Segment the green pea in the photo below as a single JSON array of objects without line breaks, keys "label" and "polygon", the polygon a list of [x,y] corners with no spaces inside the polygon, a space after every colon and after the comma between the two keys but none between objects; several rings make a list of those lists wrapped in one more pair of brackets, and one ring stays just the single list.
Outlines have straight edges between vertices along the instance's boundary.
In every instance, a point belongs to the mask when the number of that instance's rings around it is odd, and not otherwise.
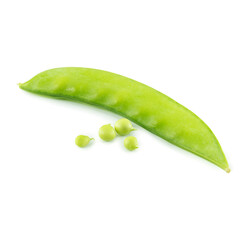
[{"label": "green pea", "polygon": [[107,141],[111,141],[116,137],[116,133],[113,127],[109,124],[105,125],[103,125],[99,130],[99,135],[102,140]]},{"label": "green pea", "polygon": [[[193,153],[213,163],[228,172],[230,171],[228,163],[220,145],[216,137],[207,125],[197,116],[191,111],[164,94],[148,86],[129,78],[109,72],[90,68],[70,67],[65,68],[59,68],[48,70],[37,75],[25,83],[19,85],[21,89],[35,93],[60,98],[84,102],[104,108],[125,117],[160,137],[175,145]],[[112,131],[110,140],[116,135]]]},{"label": "green pea", "polygon": [[138,142],[136,138],[137,137],[131,136],[127,137],[126,137],[124,141],[124,145],[128,150],[132,151],[136,149],[137,147],[138,149]]},{"label": "green pea", "polygon": [[94,138],[89,138],[88,136],[82,135],[80,135],[76,137],[75,140],[76,145],[82,148],[87,146],[91,140],[94,140]]},{"label": "green pea", "polygon": [[128,119],[124,118],[123,118],[121,119],[117,121],[116,121],[115,125],[115,129],[118,134],[122,136],[127,135],[132,131],[137,129],[134,129],[132,125],[132,124]]}]

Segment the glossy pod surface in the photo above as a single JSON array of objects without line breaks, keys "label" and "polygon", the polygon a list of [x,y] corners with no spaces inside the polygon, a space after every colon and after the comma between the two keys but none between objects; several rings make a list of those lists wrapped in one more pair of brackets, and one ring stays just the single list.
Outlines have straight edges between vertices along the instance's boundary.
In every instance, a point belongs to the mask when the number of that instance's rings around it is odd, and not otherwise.
[{"label": "glossy pod surface", "polygon": [[173,144],[204,158],[228,172],[230,171],[227,161],[219,143],[215,136],[210,129],[202,120],[189,110],[172,99],[156,90],[139,82],[120,75],[105,71],[87,68],[60,68],[48,70],[37,75],[27,82],[20,85],[20,88],[32,92],[45,95],[80,101],[99,106],[119,114],[127,118],[153,133],[159,136]]}]

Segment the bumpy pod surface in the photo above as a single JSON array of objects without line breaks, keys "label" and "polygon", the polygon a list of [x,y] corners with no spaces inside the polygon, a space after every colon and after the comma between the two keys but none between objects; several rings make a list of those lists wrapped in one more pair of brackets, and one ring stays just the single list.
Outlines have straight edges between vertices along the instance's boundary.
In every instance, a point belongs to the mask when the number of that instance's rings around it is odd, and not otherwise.
[{"label": "bumpy pod surface", "polygon": [[48,70],[37,75],[27,82],[20,85],[20,88],[34,93],[83,102],[99,106],[119,114],[127,118],[151,132],[175,145],[191,152],[213,163],[228,172],[230,171],[226,158],[217,139],[208,126],[198,117],[192,112],[169,97],[154,89],[139,82],[120,75],[105,71],[87,68],[70,67],[68,68],[60,68]]}]

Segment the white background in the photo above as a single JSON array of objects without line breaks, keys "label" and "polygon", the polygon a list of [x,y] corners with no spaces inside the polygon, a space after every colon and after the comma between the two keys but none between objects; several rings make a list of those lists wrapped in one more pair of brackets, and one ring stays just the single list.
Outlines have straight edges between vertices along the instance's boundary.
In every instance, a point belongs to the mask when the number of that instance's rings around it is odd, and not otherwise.
[{"label": "white background", "polygon": [[[181,239],[185,240],[240,239],[240,175],[239,132],[240,28],[240,4],[238,0],[166,1],[109,1],[103,0],[73,1],[49,0],[35,1],[31,0],[9,1],[0,2],[0,62],[1,106],[0,137],[0,240],[7,240],[66,240],[136,240],[170,240]],[[70,102],[45,98],[24,92],[18,88],[17,83],[26,81],[42,71],[52,68],[65,66],[88,67],[106,70],[130,77],[153,87],[173,98],[190,109],[202,118],[211,128],[218,138],[228,159],[232,172],[228,174],[212,164],[194,155],[172,145],[135,125],[139,130],[133,133],[139,140],[140,148],[133,152],[127,152],[123,146],[123,138],[119,137],[110,143],[103,143],[98,136],[98,129],[101,125],[115,122],[120,116],[91,106]],[[73,142],[77,134],[86,134],[96,138],[95,142],[85,149],[78,148]]]}]

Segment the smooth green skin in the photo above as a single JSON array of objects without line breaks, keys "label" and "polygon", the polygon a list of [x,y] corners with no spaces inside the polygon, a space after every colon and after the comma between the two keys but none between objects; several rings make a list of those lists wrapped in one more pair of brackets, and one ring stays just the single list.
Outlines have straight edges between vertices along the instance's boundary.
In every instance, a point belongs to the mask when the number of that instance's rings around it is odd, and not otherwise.
[{"label": "smooth green skin", "polygon": [[132,125],[132,124],[128,119],[124,118],[121,118],[123,119],[118,119],[120,120],[116,121],[115,126],[114,126],[117,133],[122,136],[128,135],[131,131],[135,130]]},{"label": "smooth green skin", "polygon": [[127,118],[151,132],[173,144],[204,158],[228,172],[230,171],[226,158],[217,139],[208,126],[198,117],[192,112],[172,99],[156,90],[139,82],[120,75],[105,71],[87,68],[70,67],[68,68],[60,68],[48,70],[37,75],[27,82],[19,85],[21,89],[35,93],[54,97],[83,102],[99,106],[106,109],[121,115]]},{"label": "smooth green skin", "polygon": [[132,151],[138,148],[138,142],[136,138],[137,137],[131,136],[127,137],[126,137],[124,141],[124,144],[125,148],[131,151]]},{"label": "smooth green skin", "polygon": [[80,147],[82,148],[87,146],[91,140],[94,140],[94,138],[91,138],[87,136],[83,135],[80,135],[76,137],[75,140],[75,144]]},{"label": "smooth green skin", "polygon": [[99,136],[102,140],[107,141],[111,141],[116,137],[116,133],[113,127],[109,124],[105,125],[103,125],[99,130]]}]

